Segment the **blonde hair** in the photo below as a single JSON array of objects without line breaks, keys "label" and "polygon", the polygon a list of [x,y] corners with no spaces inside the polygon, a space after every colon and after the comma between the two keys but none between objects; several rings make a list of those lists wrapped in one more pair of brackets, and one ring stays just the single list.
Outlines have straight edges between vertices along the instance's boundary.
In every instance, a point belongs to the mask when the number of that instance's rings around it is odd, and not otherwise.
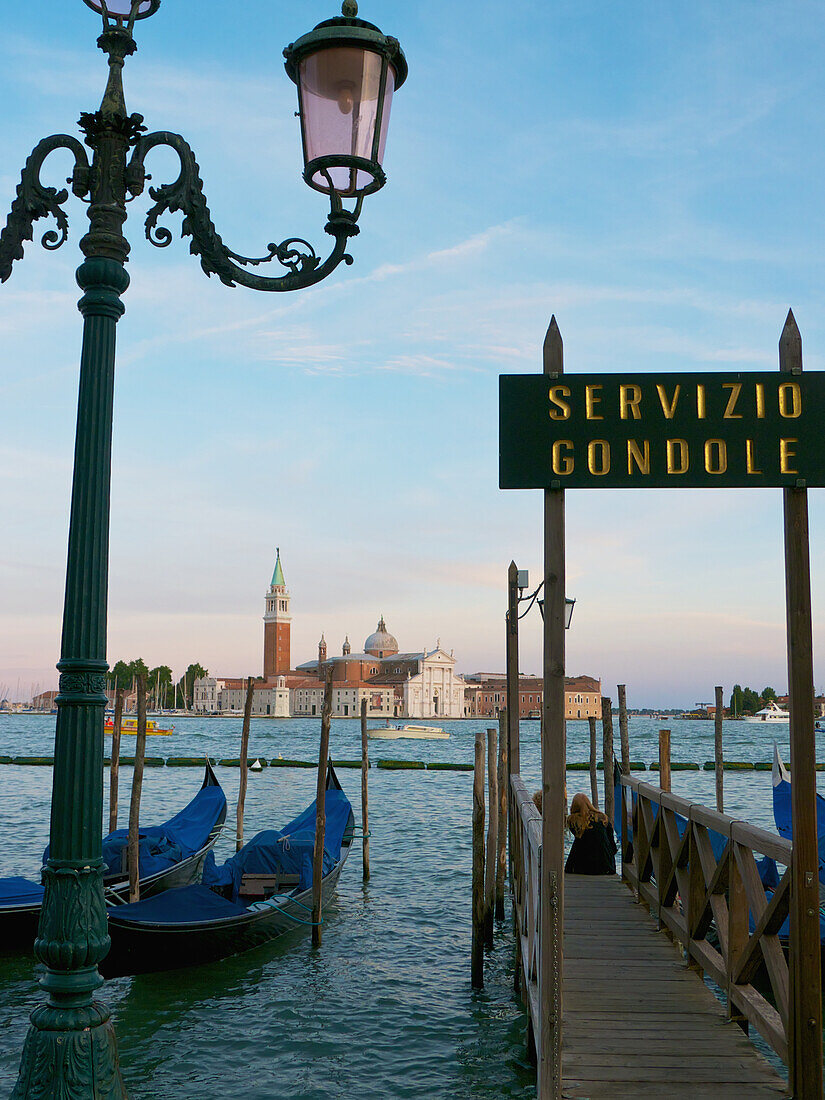
[{"label": "blonde hair", "polygon": [[607,816],[598,810],[584,793],[579,792],[575,795],[571,803],[570,812],[566,822],[567,826],[575,838],[580,838],[586,830],[598,821],[605,825],[609,824]]}]

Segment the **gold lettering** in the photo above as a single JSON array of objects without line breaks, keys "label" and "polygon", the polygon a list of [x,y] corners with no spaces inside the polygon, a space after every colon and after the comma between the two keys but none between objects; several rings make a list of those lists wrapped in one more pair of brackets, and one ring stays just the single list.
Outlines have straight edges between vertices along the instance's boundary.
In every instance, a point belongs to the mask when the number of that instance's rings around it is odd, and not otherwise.
[{"label": "gold lettering", "polygon": [[678,383],[674,390],[672,400],[668,401],[664,385],[657,384],[657,391],[665,418],[668,419],[673,419],[680,394],[680,386]]},{"label": "gold lettering", "polygon": [[633,463],[635,463],[640,473],[645,474],[650,474],[650,445],[649,440],[643,440],[641,449],[635,439],[628,439],[627,444],[627,469],[628,475],[633,475]]},{"label": "gold lettering", "polygon": [[667,470],[668,474],[683,474],[687,472],[689,468],[689,448],[686,439],[676,438],[666,440]]},{"label": "gold lettering", "polygon": [[757,418],[764,419],[766,415],[765,392],[763,383],[755,383],[756,397],[756,402]]},{"label": "gold lettering", "polygon": [[789,460],[797,457],[796,452],[791,449],[790,445],[799,443],[798,439],[792,438],[780,438],[780,472],[783,474],[799,474],[798,469],[791,468],[789,464]]},{"label": "gold lettering", "polygon": [[571,394],[570,388],[561,385],[551,387],[549,391],[549,399],[557,408],[549,408],[549,415],[551,419],[558,420],[564,420],[569,418],[571,414],[571,410],[569,404],[560,398],[566,397],[569,398]]},{"label": "gold lettering", "polygon": [[[608,441],[596,439],[589,442],[588,447],[588,469],[591,474],[598,476],[602,476],[608,474],[610,470],[610,446]],[[597,447],[600,453],[597,462]]]},{"label": "gold lettering", "polygon": [[722,383],[722,389],[727,388],[731,390],[730,396],[723,416],[724,419],[741,419],[743,415],[733,412],[742,389],[742,384],[738,382],[734,383]]},{"label": "gold lettering", "polygon": [[761,470],[757,468],[756,463],[755,442],[751,439],[746,439],[746,472],[749,474],[762,474]]},{"label": "gold lettering", "polygon": [[[779,412],[781,417],[786,418],[798,418],[801,414],[802,409],[801,396],[801,389],[798,383],[793,382],[789,383],[782,383],[778,388]],[[790,395],[790,410],[788,406],[788,398]]]},{"label": "gold lettering", "polygon": [[704,384],[697,384],[697,392],[696,396],[697,400],[697,415],[698,419],[706,419],[706,392]]},{"label": "gold lettering", "polygon": [[586,385],[585,390],[586,414],[586,419],[591,420],[603,420],[604,416],[595,412],[595,406],[601,402],[602,398],[594,392],[603,388],[601,384],[594,384],[592,385]]},{"label": "gold lettering", "polygon": [[[573,444],[571,440],[558,440],[553,443],[552,452],[552,468],[554,473],[558,475],[567,475],[573,472],[574,467],[573,448]],[[562,448],[564,448],[567,453],[562,454]]]},{"label": "gold lettering", "polygon": [[641,419],[641,413],[639,407],[642,395],[641,391],[641,387],[635,384],[619,385],[620,415],[620,419],[629,419],[629,414],[636,420]]},{"label": "gold lettering", "polygon": [[705,441],[704,450],[705,471],[711,474],[723,474],[727,468],[727,461],[726,444],[724,440],[720,439],[710,439]]}]

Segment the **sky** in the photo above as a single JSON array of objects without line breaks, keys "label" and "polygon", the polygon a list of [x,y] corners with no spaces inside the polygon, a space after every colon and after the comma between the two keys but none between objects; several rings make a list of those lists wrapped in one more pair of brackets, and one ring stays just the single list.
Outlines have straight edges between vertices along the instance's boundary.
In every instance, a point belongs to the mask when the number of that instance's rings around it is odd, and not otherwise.
[{"label": "sky", "polygon": [[[535,2],[362,0],[360,14],[402,41],[410,76],[394,98],[385,163],[387,187],[365,200],[353,261],[310,290],[268,295],[207,279],[179,236],[180,214],[165,218],[176,239],[162,251],[143,240],[146,194],[129,205],[130,285],[118,331],[110,544],[109,662],[137,657],[181,671],[193,660],[224,676],[261,671],[264,598],[278,546],[292,600],[292,661],[311,659],[322,630],[333,653],[347,636],[357,650],[382,614],[403,650],[453,649],[461,672],[503,670],[507,566],[512,558],[539,583],[542,557],[542,493],[498,490],[498,375],[541,371],[541,344],[552,314],[558,319],[568,372],[774,370],[786,311],[792,306],[802,333],[806,370],[825,365],[825,8],[818,2],[739,2]],[[567,492],[567,593],[577,601],[567,640],[567,671],[601,678],[605,695],[626,682],[629,706],[685,706],[712,699],[715,684],[786,687],[781,491],[780,490],[581,490]],[[260,255],[268,242],[299,235],[324,248],[325,199],[303,184],[294,86],[282,69],[281,48],[338,10],[325,0],[288,4],[164,0],[158,13],[137,26],[138,49],[124,72],[127,107],[144,115],[149,129],[179,131],[195,149],[215,225],[233,251]],[[45,221],[0,292],[0,681],[14,694],[56,685],[81,332],[74,278],[86,220],[82,202],[69,199],[70,241],[55,253],[39,248]],[[75,131],[79,112],[97,108],[105,82],[105,59],[95,45],[100,19],[79,0],[45,0],[36,6],[2,5],[0,28],[0,222],[12,201],[24,160],[41,136]],[[816,685],[825,685],[824,491],[810,490]],[[522,622],[522,671],[541,671],[541,625],[535,611]],[[156,184],[173,179],[175,157],[159,149],[146,162]],[[55,153],[43,169],[46,182],[60,187],[71,166],[69,154]]]}]

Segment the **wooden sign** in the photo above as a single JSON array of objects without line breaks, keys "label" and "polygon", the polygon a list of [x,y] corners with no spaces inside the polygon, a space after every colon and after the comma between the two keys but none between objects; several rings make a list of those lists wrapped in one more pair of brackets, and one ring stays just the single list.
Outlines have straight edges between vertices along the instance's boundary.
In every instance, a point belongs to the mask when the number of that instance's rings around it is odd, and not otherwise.
[{"label": "wooden sign", "polygon": [[825,371],[791,375],[775,372],[742,373],[535,375],[506,375],[500,377],[500,488],[694,487],[788,487],[825,486]]}]

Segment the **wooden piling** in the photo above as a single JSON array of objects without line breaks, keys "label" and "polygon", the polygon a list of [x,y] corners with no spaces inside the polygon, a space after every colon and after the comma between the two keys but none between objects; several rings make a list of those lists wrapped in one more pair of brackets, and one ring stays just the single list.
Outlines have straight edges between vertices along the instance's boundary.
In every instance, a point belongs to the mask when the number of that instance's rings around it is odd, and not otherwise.
[{"label": "wooden piling", "polygon": [[119,789],[119,764],[124,694],[124,689],[120,685],[116,688],[110,761],[109,821],[109,833],[117,829]]},{"label": "wooden piling", "polygon": [[723,711],[724,707],[722,686],[716,686],[715,691],[715,770],[716,792],[716,808],[719,813],[724,813],[723,774],[724,770],[723,747]]},{"label": "wooden piling", "polygon": [[[791,1009],[789,1044],[790,1085],[797,1100],[819,1100],[823,1090],[822,1001],[820,978],[820,939],[814,717],[814,694],[809,534],[807,487],[798,480],[795,486],[783,488],[784,538],[789,705],[792,824],[792,885],[790,909],[790,975]],[[802,371],[802,340],[793,313],[789,310],[779,344],[779,371],[799,376]]]},{"label": "wooden piling", "polygon": [[145,753],[146,731],[146,688],[144,676],[140,673],[137,677],[137,723],[133,778],[131,794],[128,834],[127,858],[129,879],[129,901],[135,902],[140,900],[139,870],[139,821]]},{"label": "wooden piling", "polygon": [[628,719],[626,701],[626,685],[617,685],[619,717],[619,724],[621,748],[621,766],[622,774],[626,775],[630,774],[630,757],[628,723]]},{"label": "wooden piling", "polygon": [[250,727],[254,690],[254,677],[248,677],[241,737],[240,764],[240,778],[237,808],[236,851],[240,851],[243,845],[245,800],[248,780],[248,751]]},{"label": "wooden piling", "polygon": [[497,732],[494,727],[487,729],[487,756],[488,808],[485,877],[485,898],[484,931],[485,945],[490,949],[493,945],[493,930],[496,872],[496,862],[498,842],[498,783],[497,760]]},{"label": "wooden piling", "polygon": [[473,827],[472,842],[472,930],[471,953],[471,983],[473,988],[483,988],[484,952],[484,788],[485,753],[484,733],[478,730],[475,737],[475,748],[472,823]]},{"label": "wooden piling", "polygon": [[332,679],[331,670],[327,672],[321,718],[321,728],[316,795],[316,825],[313,861],[312,945],[320,948],[321,942],[323,857],[325,834],[325,799],[332,700]]},{"label": "wooden piling", "polygon": [[594,715],[588,718],[590,737],[590,746],[589,761],[591,792],[591,800],[594,806],[598,809],[599,805],[598,782],[597,771],[597,723]]},{"label": "wooden piling", "polygon": [[614,800],[613,763],[614,759],[613,738],[612,701],[609,697],[602,697],[603,766],[604,800],[604,811],[611,825],[614,821]]},{"label": "wooden piling", "polygon": [[671,792],[671,731],[668,729],[659,729],[659,784],[662,790]]},{"label": "wooden piling", "polygon": [[508,778],[507,725],[505,716],[499,719],[498,784],[498,812],[497,849],[495,887],[495,920],[503,920],[505,915],[504,904],[504,885],[507,857],[506,853],[509,791],[508,790]]},{"label": "wooden piling", "polygon": [[367,723],[367,700],[365,696],[361,701],[361,794],[362,814],[362,879],[365,883],[370,880],[369,831],[368,798],[368,777],[369,761]]}]

